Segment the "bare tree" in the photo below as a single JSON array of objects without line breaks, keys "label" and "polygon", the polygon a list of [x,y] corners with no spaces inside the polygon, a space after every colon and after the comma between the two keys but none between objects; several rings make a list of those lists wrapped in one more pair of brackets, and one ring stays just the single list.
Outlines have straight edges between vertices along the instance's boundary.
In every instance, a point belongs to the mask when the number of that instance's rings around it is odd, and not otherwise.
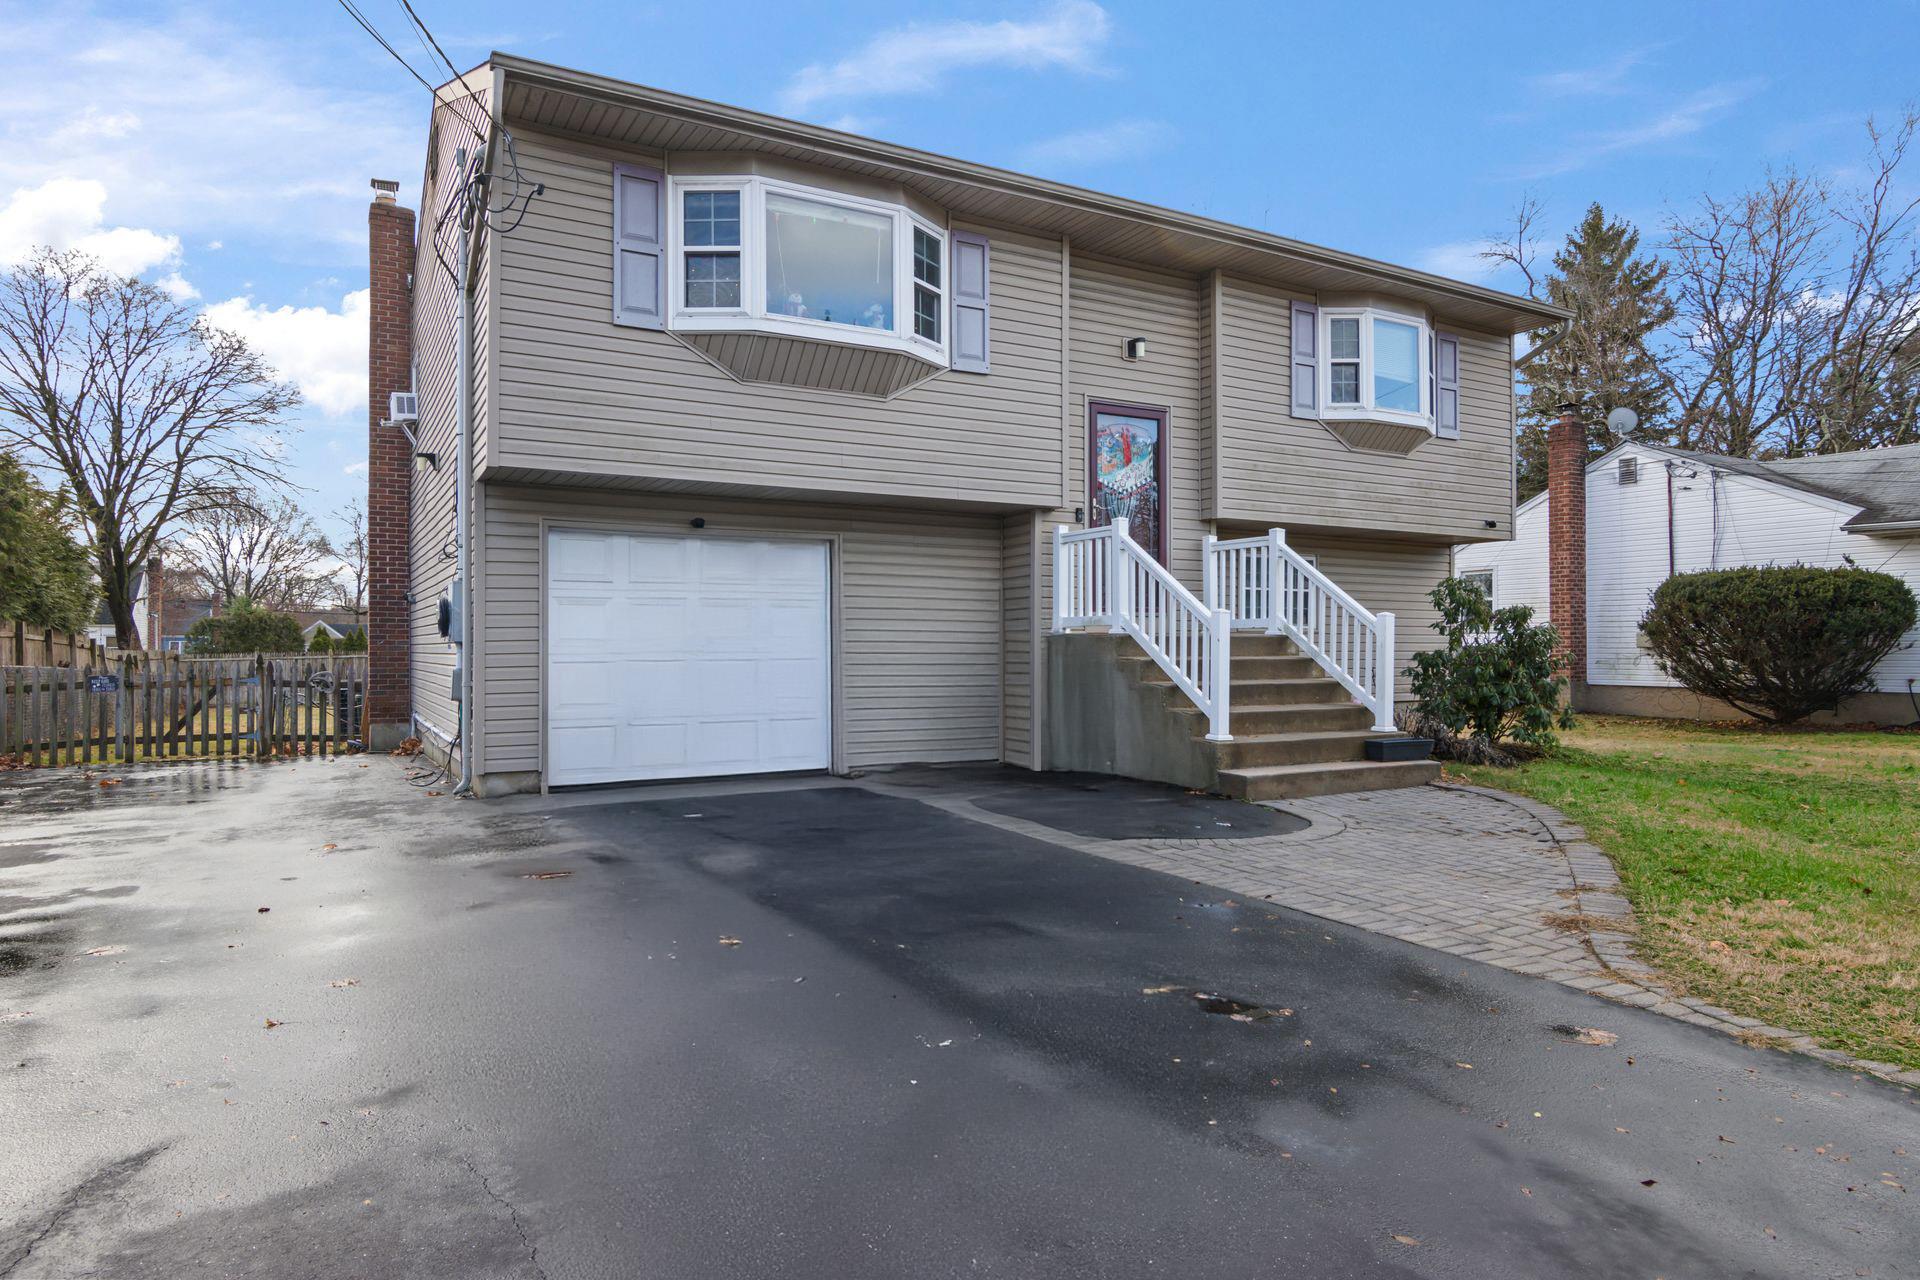
[{"label": "bare tree", "polygon": [[1740,456],[1846,450],[1920,439],[1915,420],[1920,381],[1896,361],[1895,350],[1913,330],[1920,280],[1915,226],[1920,198],[1899,196],[1899,170],[1920,119],[1910,111],[1891,133],[1868,121],[1874,176],[1860,191],[1836,191],[1827,183],[1790,170],[1770,174],[1760,186],[1727,202],[1704,196],[1697,210],[1669,218],[1669,262],[1679,319],[1666,366],[1677,438],[1683,445]]},{"label": "bare tree", "polygon": [[157,287],[106,272],[85,254],[44,250],[0,277],[0,444],[12,446],[23,461],[65,481],[85,528],[120,647],[135,643],[132,590],[137,571],[159,544],[164,530],[190,516],[229,504],[238,491],[276,480],[280,422],[300,399],[239,336],[215,329]]},{"label": "bare tree", "polygon": [[198,510],[188,517],[169,545],[181,562],[179,581],[223,607],[244,596],[258,607],[277,610],[322,608],[330,595],[332,546],[314,523],[291,499],[243,494],[226,505]]},{"label": "bare tree", "polygon": [[365,509],[357,498],[335,516],[345,528],[345,535],[335,549],[341,564],[333,579],[340,608],[353,611],[355,622],[364,622],[368,571],[367,536]]}]

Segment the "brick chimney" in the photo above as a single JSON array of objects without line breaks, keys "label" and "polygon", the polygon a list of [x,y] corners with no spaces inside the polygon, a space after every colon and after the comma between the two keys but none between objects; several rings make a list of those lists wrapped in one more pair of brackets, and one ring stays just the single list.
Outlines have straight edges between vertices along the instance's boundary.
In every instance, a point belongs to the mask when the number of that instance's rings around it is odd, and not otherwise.
[{"label": "brick chimney", "polygon": [[1548,432],[1547,455],[1549,520],[1548,551],[1550,619],[1561,636],[1556,652],[1566,657],[1570,699],[1576,709],[1583,701],[1586,678],[1587,628],[1586,598],[1587,590],[1586,540],[1585,427],[1577,418],[1575,405],[1565,404]]},{"label": "brick chimney", "polygon": [[413,450],[402,427],[388,422],[391,392],[411,390],[411,274],[414,262],[415,213],[396,203],[397,182],[376,180],[369,215],[370,286],[368,499],[366,504],[368,569],[367,596],[368,679],[365,735],[372,750],[388,750],[411,732],[411,632],[409,539]]}]

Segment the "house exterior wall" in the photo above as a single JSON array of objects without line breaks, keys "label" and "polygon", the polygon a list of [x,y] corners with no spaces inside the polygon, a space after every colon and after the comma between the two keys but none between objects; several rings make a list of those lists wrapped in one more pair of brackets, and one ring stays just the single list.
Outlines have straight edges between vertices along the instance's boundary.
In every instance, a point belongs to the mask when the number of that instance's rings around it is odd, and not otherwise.
[{"label": "house exterior wall", "polygon": [[[1897,575],[1920,592],[1920,539],[1851,534],[1841,528],[1856,508],[1676,459],[1673,488],[1673,567],[1681,573],[1743,565],[1794,564],[1836,568],[1847,563]],[[1639,623],[1669,568],[1667,453],[1630,444],[1587,468],[1587,677],[1590,684],[1654,690],[1678,689],[1678,682],[1662,673],[1639,641]],[[1544,496],[1521,509],[1513,542],[1462,547],[1457,553],[1457,570],[1492,569],[1495,605],[1528,604],[1545,617],[1549,502]],[[1874,671],[1877,691],[1905,696],[1908,679],[1920,679],[1920,627]],[[1617,462],[1624,456],[1637,461],[1638,481],[1622,485]]]},{"label": "house exterior wall", "polygon": [[1438,327],[1461,338],[1460,438],[1429,440],[1408,456],[1353,451],[1317,422],[1291,416],[1291,302],[1312,297],[1229,277],[1222,280],[1218,324],[1217,385],[1211,389],[1218,418],[1218,518],[1229,521],[1356,530],[1461,541],[1502,538],[1511,525],[1514,426],[1509,338]]},{"label": "house exterior wall", "polygon": [[1006,617],[1002,594],[1008,551],[1000,517],[881,507],[710,498],[488,483],[482,486],[487,555],[480,568],[488,605],[479,623],[484,691],[476,773],[490,777],[534,774],[543,767],[544,591],[545,530],[557,527],[607,528],[621,531],[685,533],[695,517],[715,536],[738,532],[831,538],[835,546],[835,767],[853,769],[883,764],[1000,759],[1002,752],[1002,692]]},{"label": "house exterior wall", "polygon": [[521,473],[554,472],[676,483],[724,484],[803,495],[856,495],[1030,508],[1059,502],[1062,250],[1060,242],[1000,228],[981,228],[991,237],[992,371],[986,374],[945,372],[890,399],[738,382],[667,332],[619,326],[612,323],[612,166],[616,161],[664,165],[667,158],[606,150],[517,130],[519,160],[529,179],[547,184],[518,232],[499,239],[497,412],[489,426],[488,464]]}]

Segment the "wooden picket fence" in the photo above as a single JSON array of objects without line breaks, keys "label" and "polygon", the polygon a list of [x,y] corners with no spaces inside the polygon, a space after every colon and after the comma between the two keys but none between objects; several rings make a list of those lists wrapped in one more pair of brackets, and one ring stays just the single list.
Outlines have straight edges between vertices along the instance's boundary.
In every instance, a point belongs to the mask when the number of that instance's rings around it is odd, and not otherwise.
[{"label": "wooden picket fence", "polygon": [[148,653],[82,667],[0,667],[0,755],[30,766],[121,763],[190,758],[263,759],[325,756],[358,748],[362,731],[367,665],[365,656],[258,655],[244,658],[195,658]]},{"label": "wooden picket fence", "polygon": [[9,620],[0,620],[0,666],[78,666],[107,661],[108,654],[104,646],[82,634],[62,632]]}]

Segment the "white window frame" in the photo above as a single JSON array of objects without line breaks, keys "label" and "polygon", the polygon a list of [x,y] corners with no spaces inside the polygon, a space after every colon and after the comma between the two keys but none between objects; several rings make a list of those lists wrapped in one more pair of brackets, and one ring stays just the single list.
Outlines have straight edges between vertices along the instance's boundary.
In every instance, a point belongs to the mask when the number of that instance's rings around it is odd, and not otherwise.
[{"label": "white window frame", "polygon": [[[857,346],[905,351],[942,365],[949,365],[952,295],[947,283],[951,270],[951,242],[946,229],[901,205],[755,175],[701,176],[668,178],[669,329],[690,332],[764,332]],[[894,265],[893,329],[879,330],[813,318],[772,314],[766,308],[765,198],[771,192],[890,218],[893,225]],[[685,264],[688,253],[711,252],[711,247],[684,245],[684,194],[688,191],[738,191],[741,196],[742,307],[738,308],[691,308],[685,305]],[[913,332],[914,285],[912,229],[919,227],[940,243],[942,282],[940,288],[940,341],[931,343]]]},{"label": "white window frame", "polygon": [[[1319,371],[1321,415],[1324,419],[1374,421],[1421,427],[1430,433],[1435,429],[1431,385],[1433,369],[1433,333],[1431,325],[1421,316],[1372,307],[1321,308],[1319,319]],[[1376,407],[1374,372],[1374,320],[1383,320],[1415,327],[1418,364],[1416,380],[1421,410],[1414,412]],[[1333,320],[1358,318],[1360,334],[1359,389],[1361,398],[1359,404],[1336,404],[1332,399],[1332,324]],[[1339,363],[1352,362],[1344,357]]]},{"label": "white window frame", "polygon": [[[948,241],[945,234],[926,220],[910,214],[905,234],[907,243],[907,259],[909,274],[907,293],[908,313],[905,319],[908,336],[924,347],[941,351],[944,355],[950,321],[950,306],[947,283],[952,275]],[[920,280],[914,272],[915,258],[913,247],[915,230],[927,233],[939,247],[939,284],[930,284]],[[931,341],[920,336],[917,331],[917,293],[918,289],[927,289],[935,295],[938,341]]]}]

